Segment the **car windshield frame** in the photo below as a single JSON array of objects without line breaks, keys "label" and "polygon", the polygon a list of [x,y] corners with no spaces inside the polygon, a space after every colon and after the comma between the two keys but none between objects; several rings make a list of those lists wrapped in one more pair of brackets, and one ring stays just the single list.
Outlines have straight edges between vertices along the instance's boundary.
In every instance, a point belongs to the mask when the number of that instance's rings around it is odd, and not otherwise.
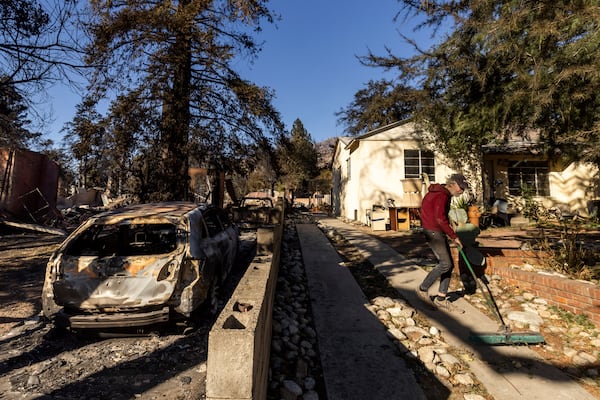
[{"label": "car windshield frame", "polygon": [[179,238],[182,234],[175,224],[162,222],[158,223],[130,223],[126,221],[116,224],[109,224],[95,223],[91,225],[75,237],[65,249],[64,254],[70,256],[95,256],[99,257],[116,256],[124,256],[161,255],[173,252],[177,247]]}]

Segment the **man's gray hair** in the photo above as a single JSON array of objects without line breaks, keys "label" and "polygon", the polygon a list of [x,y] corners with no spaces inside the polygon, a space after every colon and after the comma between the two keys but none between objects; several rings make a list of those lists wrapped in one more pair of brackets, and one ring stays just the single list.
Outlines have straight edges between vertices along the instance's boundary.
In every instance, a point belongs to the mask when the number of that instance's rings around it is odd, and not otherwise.
[{"label": "man's gray hair", "polygon": [[461,189],[466,190],[470,187],[464,175],[459,173],[455,173],[457,174],[453,174],[447,179],[447,183],[456,183]]}]

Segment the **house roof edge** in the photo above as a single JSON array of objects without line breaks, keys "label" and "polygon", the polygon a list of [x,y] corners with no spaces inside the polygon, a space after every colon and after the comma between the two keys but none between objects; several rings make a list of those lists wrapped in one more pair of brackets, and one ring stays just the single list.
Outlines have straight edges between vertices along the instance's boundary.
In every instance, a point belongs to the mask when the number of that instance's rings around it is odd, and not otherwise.
[{"label": "house roof edge", "polygon": [[357,142],[361,140],[366,139],[377,134],[381,133],[399,126],[404,125],[410,123],[413,119],[407,119],[403,120],[397,121],[396,122],[379,127],[363,134],[355,137],[351,137],[349,142],[346,144],[346,148],[350,148]]}]

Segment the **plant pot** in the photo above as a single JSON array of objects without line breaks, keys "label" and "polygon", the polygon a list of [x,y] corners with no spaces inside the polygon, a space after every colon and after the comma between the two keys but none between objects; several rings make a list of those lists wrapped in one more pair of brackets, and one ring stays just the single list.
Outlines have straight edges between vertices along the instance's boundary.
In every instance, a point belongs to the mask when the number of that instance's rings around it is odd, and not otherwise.
[{"label": "plant pot", "polygon": [[479,227],[479,221],[481,214],[481,212],[478,206],[469,206],[467,212],[469,222],[474,225],[478,227]]}]

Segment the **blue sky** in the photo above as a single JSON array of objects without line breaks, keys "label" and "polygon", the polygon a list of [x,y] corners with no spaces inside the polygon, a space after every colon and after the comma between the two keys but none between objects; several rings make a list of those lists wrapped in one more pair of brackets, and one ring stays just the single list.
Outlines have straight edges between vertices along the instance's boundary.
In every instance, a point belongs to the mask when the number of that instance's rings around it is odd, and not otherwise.
[{"label": "blue sky", "polygon": [[[395,54],[408,54],[413,49],[404,43],[398,31],[415,38],[411,25],[392,21],[400,8],[398,0],[273,0],[271,7],[283,17],[275,26],[267,26],[257,39],[264,40],[263,50],[254,65],[248,67],[245,77],[259,85],[272,87],[276,92],[275,105],[281,113],[287,129],[291,129],[294,120],[298,117],[316,142],[332,137],[345,135],[344,127],[337,125],[336,112],[350,104],[356,91],[362,88],[371,79],[376,80],[384,77],[383,69],[364,67],[358,61],[356,56],[366,55],[369,49],[378,54],[384,54],[386,46],[394,50]],[[428,35],[418,34],[428,40]]]},{"label": "blue sky", "polygon": [[[384,77],[384,70],[361,66],[355,56],[366,55],[369,49],[378,54],[384,54],[386,45],[398,55],[407,55],[413,50],[403,42],[398,32],[417,39],[421,46],[431,41],[427,34],[413,32],[411,23],[394,22],[393,18],[400,9],[400,4],[395,0],[272,0],[270,7],[283,18],[274,25],[265,25],[262,33],[257,36],[258,42],[264,42],[263,49],[256,61],[251,65],[245,60],[241,60],[234,66],[243,77],[261,86],[267,86],[275,91],[274,105],[280,112],[287,129],[291,128],[293,121],[298,118],[316,142],[345,134],[342,126],[337,125],[336,112],[350,104],[356,91],[362,88],[366,82]],[[71,89],[58,85],[51,90],[51,108],[55,119],[49,128],[50,136],[59,142],[62,136],[58,133],[64,124],[72,119],[80,96]]]}]

